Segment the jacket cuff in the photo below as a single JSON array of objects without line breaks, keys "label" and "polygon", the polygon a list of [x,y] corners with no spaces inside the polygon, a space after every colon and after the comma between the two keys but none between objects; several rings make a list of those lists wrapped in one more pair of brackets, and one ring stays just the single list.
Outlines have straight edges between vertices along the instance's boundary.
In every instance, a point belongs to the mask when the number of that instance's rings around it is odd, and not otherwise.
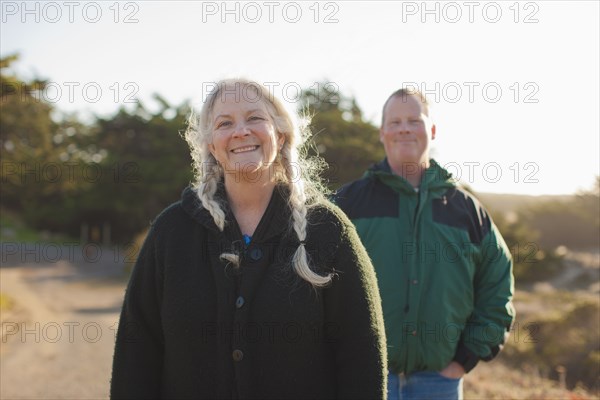
[{"label": "jacket cuff", "polygon": [[479,361],[479,357],[464,345],[462,341],[460,341],[457,348],[453,361],[457,362],[462,365],[466,374],[470,371],[476,366]]}]

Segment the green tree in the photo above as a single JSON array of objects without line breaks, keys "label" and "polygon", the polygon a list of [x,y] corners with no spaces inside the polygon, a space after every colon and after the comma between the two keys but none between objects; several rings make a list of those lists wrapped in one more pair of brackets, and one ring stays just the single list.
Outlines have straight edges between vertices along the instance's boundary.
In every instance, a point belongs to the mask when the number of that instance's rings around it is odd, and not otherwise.
[{"label": "green tree", "polygon": [[316,85],[317,89],[307,89],[302,92],[300,112],[305,113],[312,117],[310,128],[313,134],[314,145],[313,152],[319,153],[330,166],[324,173],[324,178],[328,181],[330,188],[335,189],[346,183],[359,178],[370,165],[384,157],[383,147],[379,141],[378,128],[363,119],[363,114],[354,97],[349,97],[339,93],[336,87],[331,83],[324,82]]},{"label": "green tree", "polygon": [[18,54],[0,59],[0,149],[2,157],[1,172],[2,188],[1,205],[21,213],[25,220],[31,224],[36,225],[41,222],[40,217],[56,215],[56,211],[47,214],[49,204],[53,207],[73,188],[64,177],[59,154],[67,152],[67,143],[63,141],[59,130],[65,127],[51,118],[55,111],[52,105],[45,102],[40,94],[46,88],[46,80],[37,79],[27,82],[10,73],[9,69],[12,63],[18,60]]},{"label": "green tree", "polygon": [[166,206],[179,199],[182,190],[192,180],[192,166],[188,146],[179,133],[185,128],[186,115],[188,111],[186,107],[173,107],[156,94],[155,98],[162,108],[151,114],[140,102],[132,112],[122,108],[111,118],[98,118],[95,124],[96,133],[90,138],[89,149],[105,155],[96,167],[98,170],[92,186],[82,194],[80,204],[82,209],[80,219],[96,225],[107,222],[111,225],[114,240],[123,243],[132,240],[133,236],[146,228],[151,220]]},{"label": "green tree", "polygon": [[185,142],[178,133],[185,127],[186,107],[173,107],[157,94],[154,99],[161,107],[156,113],[149,113],[140,102],[132,112],[122,108],[112,117],[98,118],[91,125],[80,122],[77,115],[60,113],[40,95],[46,86],[45,80],[37,79],[27,82],[9,72],[9,66],[19,58],[15,55],[0,59],[0,148],[2,152],[2,186],[0,206],[15,212],[32,228],[58,231],[78,237],[82,223],[98,227],[110,223],[113,241],[122,243],[130,241],[136,233],[143,231],[160,210],[180,197],[181,190],[190,182],[192,175],[191,159]]}]

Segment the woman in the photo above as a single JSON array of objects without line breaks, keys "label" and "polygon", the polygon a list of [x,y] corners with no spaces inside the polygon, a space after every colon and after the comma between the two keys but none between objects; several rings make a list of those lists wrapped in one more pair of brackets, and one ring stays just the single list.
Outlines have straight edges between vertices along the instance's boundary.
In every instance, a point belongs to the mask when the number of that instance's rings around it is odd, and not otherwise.
[{"label": "woman", "polygon": [[313,177],[311,165],[298,153],[304,139],[290,112],[262,86],[243,79],[220,82],[205,102],[198,119],[192,115],[186,137],[190,145],[197,175],[197,183],[183,192],[181,201],[167,208],[155,219],[139,256],[126,293],[116,342],[111,389],[112,398],[201,398],[242,399],[385,398],[385,340],[379,295],[373,269],[352,225],[342,213],[323,198]]}]

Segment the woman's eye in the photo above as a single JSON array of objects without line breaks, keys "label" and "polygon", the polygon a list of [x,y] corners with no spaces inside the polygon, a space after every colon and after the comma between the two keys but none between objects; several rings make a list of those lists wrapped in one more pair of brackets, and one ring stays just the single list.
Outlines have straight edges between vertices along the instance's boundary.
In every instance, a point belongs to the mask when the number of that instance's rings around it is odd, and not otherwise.
[{"label": "woman's eye", "polygon": [[229,121],[222,121],[218,123],[216,127],[218,128],[216,129],[220,128],[225,127],[230,125],[232,123]]},{"label": "woman's eye", "polygon": [[263,120],[265,119],[259,116],[252,116],[248,119],[251,120]]}]

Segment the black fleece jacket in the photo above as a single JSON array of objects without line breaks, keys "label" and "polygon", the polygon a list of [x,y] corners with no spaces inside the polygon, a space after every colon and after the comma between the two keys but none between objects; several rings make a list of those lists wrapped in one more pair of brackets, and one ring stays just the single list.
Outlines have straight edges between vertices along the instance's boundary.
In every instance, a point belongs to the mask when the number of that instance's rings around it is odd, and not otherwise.
[{"label": "black fleece jacket", "polygon": [[[126,293],[116,341],[111,387],[111,398],[270,399],[304,399],[329,398],[383,399],[386,388],[385,336],[379,295],[373,268],[353,226],[338,208],[328,203],[309,209],[306,246],[313,271],[323,274],[333,271],[334,279],[328,287],[315,290],[292,270],[291,257],[300,242],[288,228],[291,214],[287,203],[288,193],[284,187],[277,187],[249,245],[245,246],[238,226],[226,204],[224,189],[221,184],[216,196],[223,203],[227,222],[222,233],[190,187],[184,190],[181,200],[164,210],[153,223],[134,268]],[[219,258],[223,252],[236,252],[242,257],[239,270]]]}]

